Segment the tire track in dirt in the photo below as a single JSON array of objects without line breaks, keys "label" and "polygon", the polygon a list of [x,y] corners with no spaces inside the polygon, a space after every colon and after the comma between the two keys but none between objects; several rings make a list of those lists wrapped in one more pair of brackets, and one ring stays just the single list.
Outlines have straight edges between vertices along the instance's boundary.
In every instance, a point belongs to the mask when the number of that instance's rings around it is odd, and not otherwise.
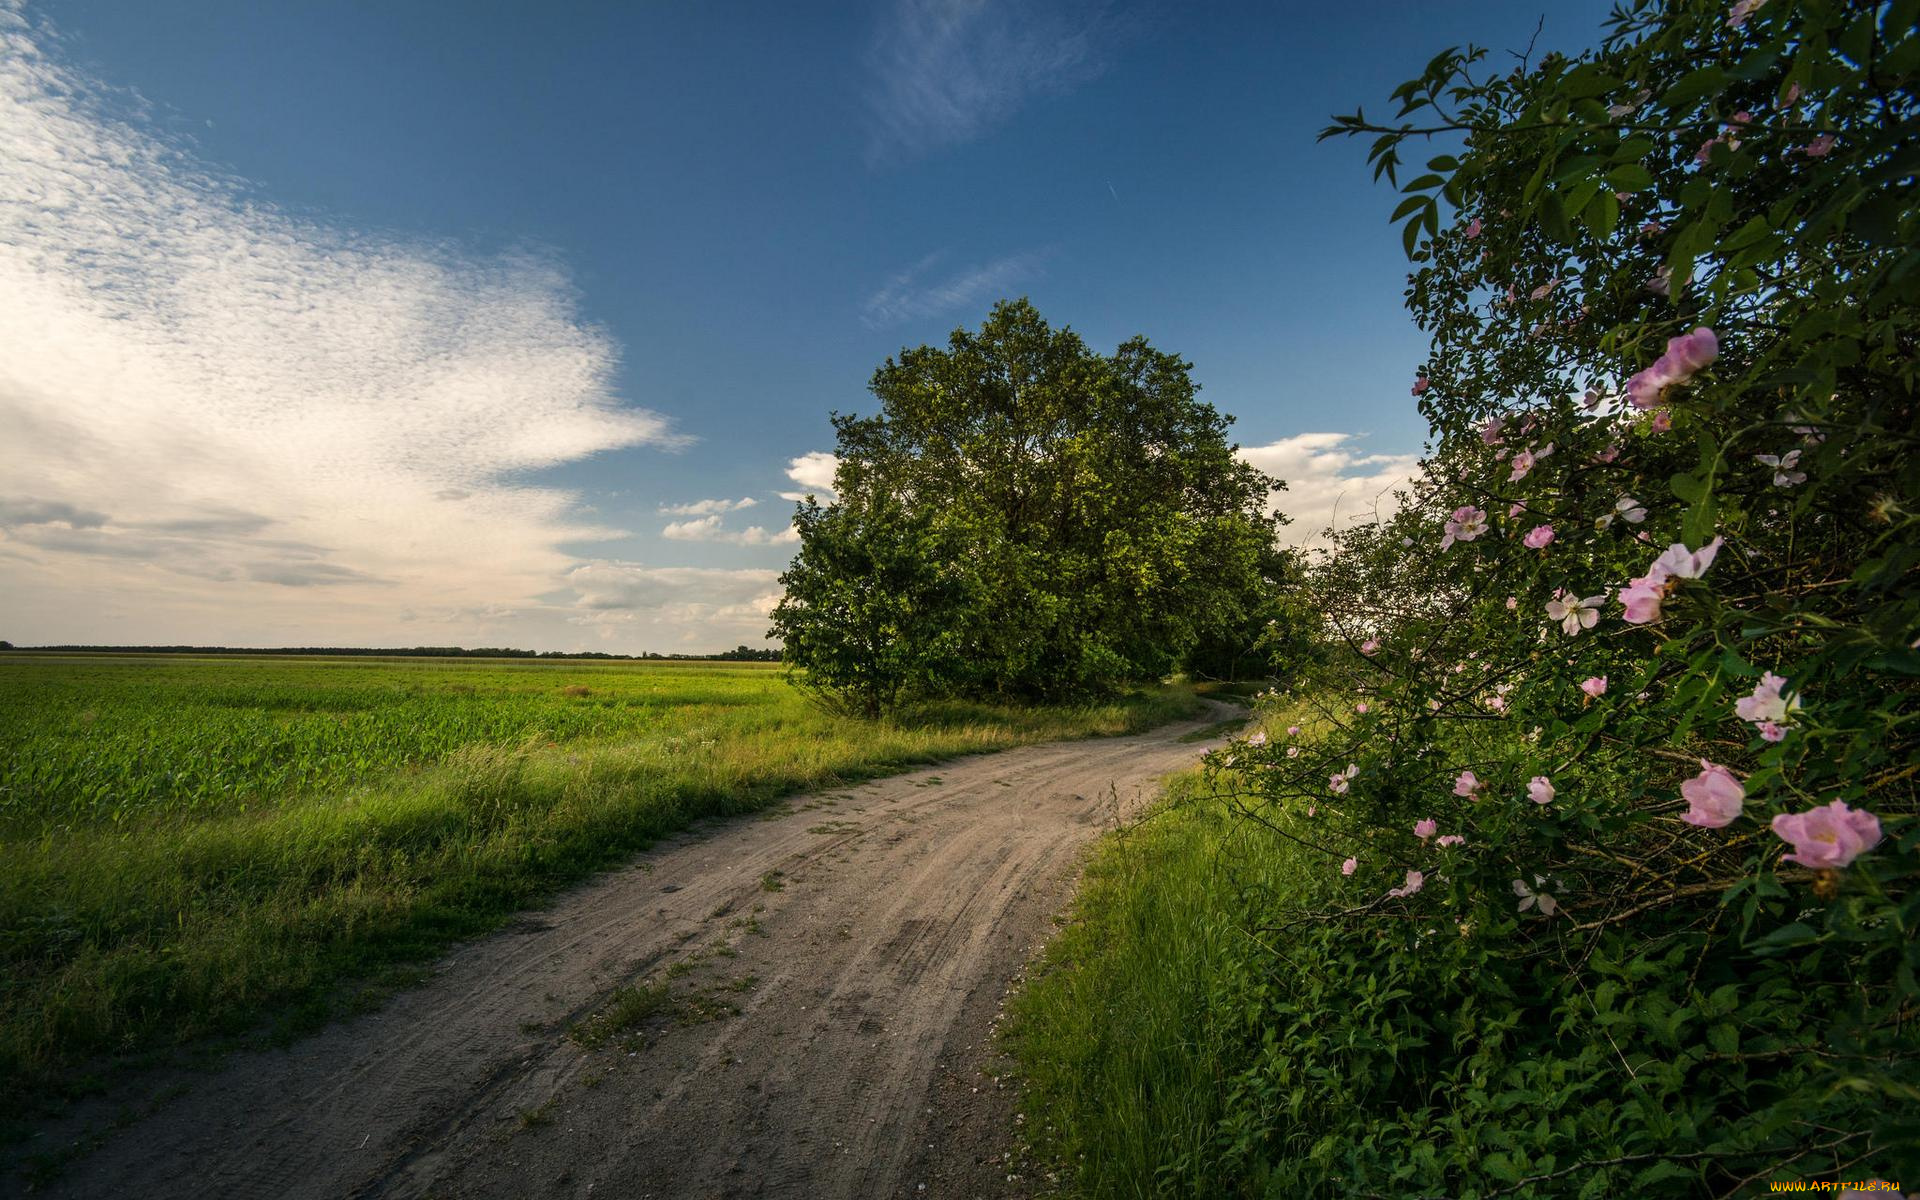
[{"label": "tire track in dirt", "polygon": [[[1194,763],[1204,747],[1178,740],[1202,725],[1190,722],[1131,737],[1054,743],[986,755],[794,801],[770,814],[692,830],[444,958],[427,984],[281,1051],[243,1052],[79,1161],[47,1191],[51,1196],[327,1200],[338,1197],[935,1197],[1009,1194],[1000,1162],[1008,1099],[988,1102],[959,1089],[993,1086],[979,1075],[998,1003],[1065,901],[1082,846],[1151,796],[1163,775]],[[603,1029],[621,988],[657,988],[656,1007],[587,1046],[568,1030]]]}]

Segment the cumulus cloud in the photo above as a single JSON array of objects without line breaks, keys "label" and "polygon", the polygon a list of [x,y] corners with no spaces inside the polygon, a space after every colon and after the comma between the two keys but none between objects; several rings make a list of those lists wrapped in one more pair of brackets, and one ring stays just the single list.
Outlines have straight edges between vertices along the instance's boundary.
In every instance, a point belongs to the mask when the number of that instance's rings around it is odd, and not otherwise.
[{"label": "cumulus cloud", "polygon": [[637,638],[642,641],[689,640],[696,629],[702,644],[760,644],[767,630],[769,615],[782,595],[775,570],[658,566],[618,560],[599,560],[578,565],[566,576],[576,609],[569,619],[574,625],[598,630],[603,637]]},{"label": "cumulus cloud", "polygon": [[1062,0],[1045,3],[1021,3],[1016,0],[895,0],[884,12],[868,54],[869,162],[912,158],[941,146],[969,141],[1007,120],[1035,97],[1067,93],[1105,71],[1109,50],[1128,25],[1105,4]]},{"label": "cumulus cloud", "polygon": [[1240,448],[1239,456],[1260,470],[1286,482],[1287,490],[1274,493],[1270,506],[1292,518],[1292,523],[1281,530],[1282,540],[1301,547],[1318,541],[1329,528],[1344,527],[1389,515],[1397,508],[1393,492],[1406,487],[1418,471],[1419,459],[1414,455],[1361,453],[1351,447],[1357,436],[1345,433],[1303,433],[1264,445]]},{"label": "cumulus cloud", "polygon": [[1045,254],[1035,252],[1012,255],[943,272],[935,273],[943,255],[933,254],[894,276],[862,304],[862,321],[874,329],[981,305],[985,301],[1004,297],[1017,288],[1018,283],[1039,273]]},{"label": "cumulus cloud", "polygon": [[705,499],[686,503],[661,505],[659,511],[664,514],[683,516],[699,516],[711,514],[721,514],[751,507],[759,502],[750,496],[736,500],[720,499]]},{"label": "cumulus cloud", "polygon": [[839,461],[836,454],[826,451],[812,451],[789,460],[787,471],[788,479],[801,486],[799,491],[785,491],[778,493],[782,499],[798,502],[810,495],[829,502],[835,498],[834,483]]},{"label": "cumulus cloud", "polygon": [[358,233],[274,209],[121,113],[121,99],[47,54],[17,6],[0,3],[0,358],[0,545],[0,592],[10,595],[9,632],[53,640],[103,640],[117,621],[124,640],[355,640],[378,636],[399,611],[463,612],[542,595],[579,560],[561,547],[614,533],[584,521],[571,493],[521,482],[527,473],[618,448],[677,442],[664,417],[623,403],[612,388],[619,348],[579,314],[571,283],[552,261],[529,253],[482,257],[450,247]]},{"label": "cumulus cloud", "polygon": [[791,527],[772,533],[757,524],[740,530],[731,530],[724,527],[723,519],[718,513],[668,524],[662,529],[662,536],[670,540],[726,543],[745,546],[760,546],[793,544],[799,541],[799,532]]}]

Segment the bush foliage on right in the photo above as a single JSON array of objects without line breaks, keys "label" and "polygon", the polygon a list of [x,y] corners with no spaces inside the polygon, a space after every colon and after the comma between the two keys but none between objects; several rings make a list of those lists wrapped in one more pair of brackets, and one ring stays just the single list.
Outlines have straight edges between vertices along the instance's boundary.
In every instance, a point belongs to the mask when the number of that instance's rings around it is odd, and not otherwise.
[{"label": "bush foliage on right", "polygon": [[1412,310],[1435,340],[1412,384],[1436,440],[1424,477],[1392,520],[1344,535],[1312,576],[1339,652],[1302,688],[1320,710],[1311,732],[1236,749],[1249,808],[1319,852],[1320,870],[1344,876],[1336,903],[1262,916],[1290,961],[1266,999],[1267,1022],[1289,1031],[1242,1076],[1229,1150],[1277,1165],[1275,1179],[1400,1195],[1733,1194],[1777,1178],[1855,1179],[1920,1170],[1916,707],[1920,618],[1915,389],[1920,279],[1916,2],[1704,2],[1628,5],[1598,51],[1493,73],[1477,49],[1444,53],[1399,92],[1401,125],[1342,117],[1329,134],[1372,132],[1378,169],[1395,181],[1412,140],[1432,130],[1461,140],[1403,187]]},{"label": "bush foliage on right", "polygon": [[1624,5],[1598,50],[1496,71],[1476,48],[1444,53],[1400,91],[1397,124],[1342,117],[1328,134],[1371,134],[1377,172],[1396,182],[1417,138],[1450,145],[1402,188],[1412,311],[1434,337],[1430,359],[1408,374],[1435,439],[1424,474],[1393,518],[1342,534],[1309,573],[1330,642],[1257,734],[1215,756],[1215,783],[1287,846],[1302,883],[1239,896],[1248,956],[1266,967],[1215,1004],[1242,1017],[1242,1053],[1213,1132],[1218,1187],[1278,1196],[1725,1196],[1761,1193],[1772,1180],[1902,1180],[1920,1173],[1920,897],[1916,897],[1916,677],[1920,675],[1915,397],[1920,245],[1914,190],[1920,3],[1858,0],[1645,1]]}]

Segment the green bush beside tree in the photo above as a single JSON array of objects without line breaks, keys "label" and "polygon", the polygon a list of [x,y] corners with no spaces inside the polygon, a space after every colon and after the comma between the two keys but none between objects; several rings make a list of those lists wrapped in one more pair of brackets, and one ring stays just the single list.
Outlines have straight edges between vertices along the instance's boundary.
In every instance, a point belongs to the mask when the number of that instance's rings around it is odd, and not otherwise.
[{"label": "green bush beside tree", "polygon": [[[1154,1111],[1208,1111],[1204,1156],[1171,1145],[1133,1191],[1394,1197],[1721,1196],[1764,1194],[1770,1181],[1901,1180],[1920,1174],[1920,820],[1920,620],[1916,374],[1920,369],[1918,3],[1857,0],[1641,0],[1623,5],[1597,50],[1510,66],[1472,48],[1444,53],[1400,92],[1394,123],[1342,117],[1328,133],[1371,135],[1377,171],[1402,189],[1412,312],[1434,337],[1430,358],[1409,376],[1435,438],[1423,475],[1391,519],[1342,534],[1308,572],[1327,634],[1323,649],[1266,713],[1265,728],[1212,760],[1213,785],[1271,847],[1255,888],[1216,890],[1245,935],[1191,1018],[1219,1058],[1217,1109],[1143,1092]],[[1040,1118],[1060,1129],[1114,1123],[1054,1089]],[[1440,139],[1417,173],[1402,160],[1427,138]]]}]

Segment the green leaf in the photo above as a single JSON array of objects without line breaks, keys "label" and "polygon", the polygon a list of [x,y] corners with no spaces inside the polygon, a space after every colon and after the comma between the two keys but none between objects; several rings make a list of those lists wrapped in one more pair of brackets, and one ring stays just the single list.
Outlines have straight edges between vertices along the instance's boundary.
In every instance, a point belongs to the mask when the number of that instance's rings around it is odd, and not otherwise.
[{"label": "green leaf", "polygon": [[1612,191],[1600,191],[1582,211],[1582,220],[1596,237],[1604,240],[1612,235],[1617,227],[1620,215],[1620,203]]},{"label": "green leaf", "polygon": [[1720,509],[1717,498],[1710,492],[1705,492],[1699,501],[1689,508],[1683,522],[1683,536],[1688,546],[1696,547],[1710,540],[1718,524]]},{"label": "green leaf", "polygon": [[1675,497],[1690,504],[1697,504],[1706,496],[1706,484],[1700,477],[1691,474],[1681,473],[1672,476],[1669,480],[1669,488]]},{"label": "green leaf", "polygon": [[1738,1052],[1739,1035],[1736,1027],[1725,1022],[1708,1027],[1707,1035],[1709,1044],[1716,1052],[1725,1055],[1732,1055]]},{"label": "green leaf", "polygon": [[1427,196],[1412,196],[1403,200],[1395,209],[1389,219],[1391,223],[1398,223],[1404,218],[1426,206],[1431,202]]},{"label": "green leaf", "polygon": [[1571,228],[1560,197],[1552,191],[1547,191],[1541,197],[1539,207],[1539,223],[1542,230],[1546,235],[1563,244],[1573,241]]},{"label": "green leaf", "polygon": [[1629,162],[1611,168],[1606,174],[1605,178],[1609,187],[1616,191],[1637,192],[1652,188],[1655,182],[1651,172],[1644,166],[1637,162]]},{"label": "green leaf", "polygon": [[1708,97],[1716,94],[1724,88],[1727,82],[1726,72],[1716,65],[1707,65],[1688,73],[1662,95],[1660,99],[1664,106],[1678,113],[1684,112]]}]

